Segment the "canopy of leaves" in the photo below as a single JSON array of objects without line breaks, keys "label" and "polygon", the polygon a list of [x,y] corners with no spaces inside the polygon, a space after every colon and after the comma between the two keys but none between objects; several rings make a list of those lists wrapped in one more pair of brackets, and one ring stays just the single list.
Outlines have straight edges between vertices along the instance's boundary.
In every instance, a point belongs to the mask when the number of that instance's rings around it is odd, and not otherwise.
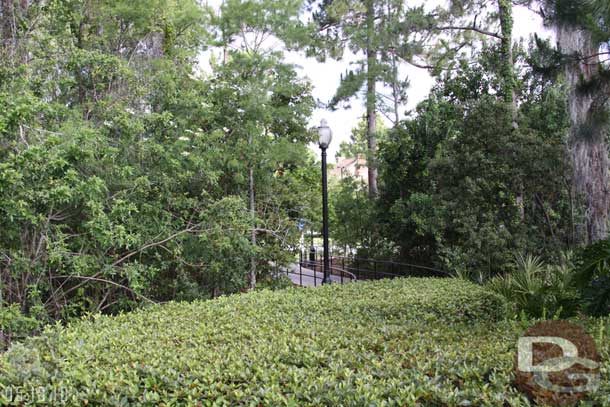
[{"label": "canopy of leaves", "polygon": [[[0,43],[0,49],[7,57],[0,60],[0,222],[4,232],[0,241],[0,306],[15,303],[24,315],[35,315],[41,324],[55,318],[72,318],[88,312],[119,312],[145,303],[170,300],[206,298],[243,290],[252,256],[259,264],[263,280],[270,260],[286,262],[298,238],[296,220],[311,214],[317,202],[314,159],[306,146],[312,137],[306,125],[313,107],[310,83],[299,78],[293,66],[284,63],[282,53],[260,55],[234,50],[225,64],[214,64],[206,75],[197,71],[199,51],[215,44],[212,35],[219,26],[212,13],[193,0],[81,1],[38,2],[22,14],[16,43]],[[253,227],[247,208],[247,168],[254,167],[259,199],[255,209],[260,240],[255,248],[248,239]],[[33,329],[29,323],[3,329],[3,335],[21,334]],[[230,7],[220,27],[234,27],[236,7]],[[268,9],[260,8],[260,18],[281,19]]]}]

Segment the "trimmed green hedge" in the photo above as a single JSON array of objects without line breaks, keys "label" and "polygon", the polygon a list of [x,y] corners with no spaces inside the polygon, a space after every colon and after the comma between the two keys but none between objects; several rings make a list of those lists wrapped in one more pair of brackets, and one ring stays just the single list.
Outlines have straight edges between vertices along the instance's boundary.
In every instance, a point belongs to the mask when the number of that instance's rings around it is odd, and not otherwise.
[{"label": "trimmed green hedge", "polygon": [[[169,304],[114,317],[97,317],[68,326],[50,328],[41,336],[13,346],[0,360],[0,404],[23,405],[37,397],[41,404],[60,405],[58,399],[64,399],[68,405],[111,405],[222,406],[226,405],[271,406],[479,406],[528,405],[528,401],[510,386],[515,340],[525,327],[500,321],[505,309],[500,298],[472,284],[452,279],[398,279],[319,288],[256,292],[203,302]],[[601,356],[608,360],[608,320],[605,325],[594,326],[605,343]],[[603,392],[610,394],[607,363],[603,372]],[[25,403],[16,399],[17,395],[24,397]]]}]

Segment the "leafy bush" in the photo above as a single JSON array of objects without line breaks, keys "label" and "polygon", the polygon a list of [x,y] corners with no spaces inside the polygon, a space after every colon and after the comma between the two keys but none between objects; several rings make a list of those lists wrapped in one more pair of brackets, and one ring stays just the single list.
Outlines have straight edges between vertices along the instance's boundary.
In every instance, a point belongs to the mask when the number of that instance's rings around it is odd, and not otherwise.
[{"label": "leafy bush", "polygon": [[574,266],[571,262],[569,256],[564,256],[563,262],[559,265],[549,265],[544,263],[540,257],[528,255],[524,256],[518,255],[515,260],[512,269],[507,274],[495,277],[487,283],[487,287],[504,297],[513,306],[514,311],[521,312],[533,317],[540,317],[549,316],[562,317],[575,315],[580,303],[580,295],[574,284]]},{"label": "leafy bush", "polygon": [[[0,400],[0,404],[24,405],[29,403],[6,399],[7,389],[18,390],[35,386],[64,396],[67,405],[223,405],[306,406],[421,405],[430,406],[487,405],[525,406],[530,403],[511,386],[511,372],[516,338],[525,328],[519,324],[494,321],[502,317],[503,303],[499,297],[471,283],[453,279],[397,279],[309,289],[294,288],[279,292],[259,291],[202,302],[168,304],[113,317],[99,316],[68,326],[50,328],[41,336],[13,346],[0,360]],[[604,358],[608,361],[608,325],[595,325]]]},{"label": "leafy bush", "polygon": [[[569,127],[564,89],[530,73],[518,80],[519,96],[518,132],[513,128],[513,110],[497,96],[503,92],[496,70],[503,58],[497,47],[483,47],[477,59],[461,65],[440,78],[428,98],[420,103],[411,118],[401,122],[380,145],[378,161],[380,191],[376,217],[383,225],[381,234],[397,244],[402,256],[449,270],[457,270],[481,282],[503,271],[510,262],[515,252],[526,251],[550,257],[571,246],[575,239],[573,226],[581,221],[580,209],[572,205],[562,174],[570,173],[565,158],[565,136]],[[516,60],[524,58],[526,53],[515,52]]]},{"label": "leafy bush", "polygon": [[0,304],[0,349],[4,349],[9,344],[13,338],[22,338],[40,329],[41,325],[41,319],[29,316],[23,314],[20,308],[17,304],[5,305]]},{"label": "leafy bush", "polygon": [[293,287],[294,285],[291,279],[287,276],[285,274],[269,273],[265,278],[257,281],[257,290],[280,290]]},{"label": "leafy bush", "polygon": [[[208,8],[196,0],[140,0],[87,1],[21,2],[13,7],[12,36],[21,39],[7,49],[5,40],[0,45],[0,303],[15,304],[29,318],[38,317],[31,309],[41,305],[46,318],[66,321],[90,313],[114,313],[129,311],[149,301],[205,299],[242,290],[247,286],[253,261],[261,265],[256,270],[263,279],[265,262],[282,260],[274,253],[292,250],[300,240],[295,221],[305,218],[315,221],[311,203],[319,198],[318,166],[307,146],[312,135],[308,124],[314,104],[310,85],[280,53],[254,55],[233,50],[223,65],[212,62],[207,75],[196,75],[199,51],[215,44],[209,33],[237,16],[223,8],[223,21],[208,18]],[[0,26],[4,27],[7,9],[0,7]],[[256,190],[251,215],[248,189]],[[71,27],[80,26],[78,47]],[[252,244],[252,229],[256,227],[256,245]],[[83,15],[89,15],[87,24],[80,24]],[[37,55],[23,61],[18,55]]]},{"label": "leafy bush", "polygon": [[596,243],[584,249],[581,255],[581,264],[575,279],[577,286],[582,290],[587,311],[594,315],[610,315],[610,238]]}]

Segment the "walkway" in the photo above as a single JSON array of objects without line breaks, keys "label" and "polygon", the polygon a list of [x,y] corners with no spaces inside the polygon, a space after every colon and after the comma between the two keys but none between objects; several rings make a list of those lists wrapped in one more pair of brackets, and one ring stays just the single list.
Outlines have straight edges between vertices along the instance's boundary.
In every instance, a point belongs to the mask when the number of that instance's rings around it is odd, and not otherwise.
[{"label": "walkway", "polygon": [[[287,275],[295,285],[306,287],[320,286],[322,284],[323,276],[322,271],[318,270],[315,271],[304,267],[299,267],[299,265],[295,263],[288,265],[288,270],[284,269]],[[331,279],[333,283],[342,283],[340,276],[331,275]],[[351,282],[353,279],[347,276],[344,276],[343,283]]]},{"label": "walkway", "polygon": [[[446,277],[450,275],[444,271],[426,266],[388,261],[369,259],[339,257],[335,256],[330,258],[331,279],[333,283],[346,283],[355,281],[374,280],[386,278],[405,277]],[[269,263],[276,272],[288,276],[293,284],[304,287],[312,287],[322,285],[323,276],[321,260],[313,261],[304,260],[301,264],[292,262],[288,267],[282,266],[276,267],[275,261]],[[302,254],[300,258],[305,258]]]}]

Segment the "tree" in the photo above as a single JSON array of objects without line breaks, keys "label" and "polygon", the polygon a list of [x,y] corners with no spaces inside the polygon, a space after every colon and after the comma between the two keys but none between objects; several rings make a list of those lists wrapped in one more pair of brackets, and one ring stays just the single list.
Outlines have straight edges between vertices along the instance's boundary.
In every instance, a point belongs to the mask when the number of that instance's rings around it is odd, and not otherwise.
[{"label": "tree", "polygon": [[[227,63],[215,67],[216,75],[210,90],[214,100],[218,101],[212,123],[207,124],[213,128],[225,128],[226,173],[246,174],[225,182],[226,193],[240,193],[245,183],[251,223],[251,242],[253,247],[261,246],[256,238],[260,233],[274,239],[273,228],[260,225],[275,195],[276,175],[278,168],[282,169],[282,178],[289,175],[291,168],[295,168],[308,156],[304,152],[306,142],[313,136],[308,132],[307,123],[313,104],[308,83],[299,79],[292,66],[281,62],[281,54],[262,55],[253,53],[231,52]],[[250,271],[250,288],[256,284],[257,267],[261,256],[252,257]]]},{"label": "tree", "polygon": [[610,73],[602,58],[609,53],[602,47],[610,42],[610,9],[605,1],[571,1],[555,0],[545,2],[542,11],[547,23],[555,28],[559,55],[555,60],[562,69],[568,86],[569,101],[568,106],[571,123],[569,142],[569,154],[571,158],[573,170],[572,178],[574,191],[584,198],[585,218],[585,230],[581,239],[583,243],[591,243],[607,238],[610,206],[610,182],[607,138],[608,134],[608,116],[607,103],[610,96]]},{"label": "tree", "polygon": [[[302,5],[301,1],[287,0],[280,1],[230,0],[223,3],[219,14],[216,18],[221,34],[218,40],[224,49],[223,65],[216,68],[228,74],[242,101],[233,101],[238,111],[243,111],[243,122],[226,125],[238,137],[244,137],[247,141],[248,147],[240,159],[248,158],[248,195],[249,209],[252,223],[251,244],[256,247],[258,231],[257,222],[256,184],[267,182],[267,177],[256,178],[256,169],[266,168],[262,163],[266,161],[276,161],[261,151],[270,152],[270,143],[284,137],[301,142],[309,136],[304,126],[305,120],[310,114],[313,101],[309,95],[309,85],[298,80],[292,67],[281,62],[283,57],[282,52],[266,45],[267,39],[276,39],[288,46],[300,38],[305,29],[298,19]],[[256,288],[257,257],[251,256],[250,289]],[[227,52],[227,46],[235,51]]]},{"label": "tree", "polygon": [[[556,258],[558,249],[569,247],[572,241],[572,223],[569,194],[563,176],[548,177],[549,171],[564,175],[563,138],[567,123],[564,112],[565,104],[561,89],[531,72],[523,72],[518,81],[522,86],[518,91],[523,101],[519,108],[519,132],[514,132],[512,107],[496,97],[502,87],[501,64],[502,53],[497,46],[483,49],[477,61],[463,61],[455,71],[448,73],[440,80],[428,99],[418,106],[416,115],[391,132],[380,150],[380,180],[381,190],[377,215],[382,222],[383,234],[399,246],[403,258],[461,271],[480,280],[506,269],[516,251],[526,250]],[[518,200],[519,195],[525,197],[523,209]],[[521,218],[522,208],[526,216]]]},{"label": "tree", "polygon": [[390,84],[392,107],[394,114],[394,123],[398,121],[398,104],[405,99],[404,88],[408,82],[399,82],[396,55],[397,48],[408,49],[411,53],[415,47],[413,38],[408,30],[400,30],[399,26],[410,26],[409,20],[412,13],[419,14],[421,8],[406,8],[403,2],[391,0],[334,0],[323,2],[318,12],[314,13],[314,19],[318,25],[318,41],[314,43],[311,52],[338,58],[348,49],[354,53],[362,56],[356,69],[347,71],[342,77],[339,87],[329,106],[334,109],[342,102],[349,100],[363,90],[366,109],[368,180],[369,197],[374,197],[378,194],[376,154],[377,156],[378,110],[385,110],[385,96],[378,90],[379,83]]},{"label": "tree", "polygon": [[[26,318],[35,317],[43,321],[74,318],[88,312],[115,312],[131,309],[145,302],[206,298],[242,291],[248,284],[252,258],[257,259],[261,278],[270,259],[286,263],[298,238],[295,225],[319,195],[310,191],[319,185],[311,175],[315,163],[306,146],[312,137],[306,126],[313,102],[308,83],[299,79],[293,67],[282,62],[281,55],[232,52],[224,64],[214,64],[214,71],[202,76],[196,66],[201,48],[219,45],[207,33],[215,33],[208,11],[191,0],[148,0],[133,4],[126,1],[54,1],[28,3],[28,11],[20,14],[17,26],[18,52],[3,48],[0,70],[0,222],[4,232],[0,240],[0,312],[13,303]],[[249,204],[249,185],[256,185],[256,205]],[[252,232],[258,235],[255,247],[251,241]],[[0,4],[16,6],[11,0]]]},{"label": "tree", "polygon": [[32,17],[38,14],[38,9],[41,1],[22,0],[18,1],[8,0],[0,1],[0,55],[11,63],[18,64],[27,62],[28,55],[23,46],[23,42],[30,38],[32,32],[36,25],[36,19]]},{"label": "tree", "polygon": [[[366,117],[365,115],[357,124],[357,126],[351,130],[350,142],[342,142],[337,153],[337,157],[342,157],[346,158],[349,157],[366,156],[368,148],[367,138],[368,132]],[[380,120],[378,127],[378,138],[381,143],[384,140],[388,131],[385,127],[384,122]]]}]

